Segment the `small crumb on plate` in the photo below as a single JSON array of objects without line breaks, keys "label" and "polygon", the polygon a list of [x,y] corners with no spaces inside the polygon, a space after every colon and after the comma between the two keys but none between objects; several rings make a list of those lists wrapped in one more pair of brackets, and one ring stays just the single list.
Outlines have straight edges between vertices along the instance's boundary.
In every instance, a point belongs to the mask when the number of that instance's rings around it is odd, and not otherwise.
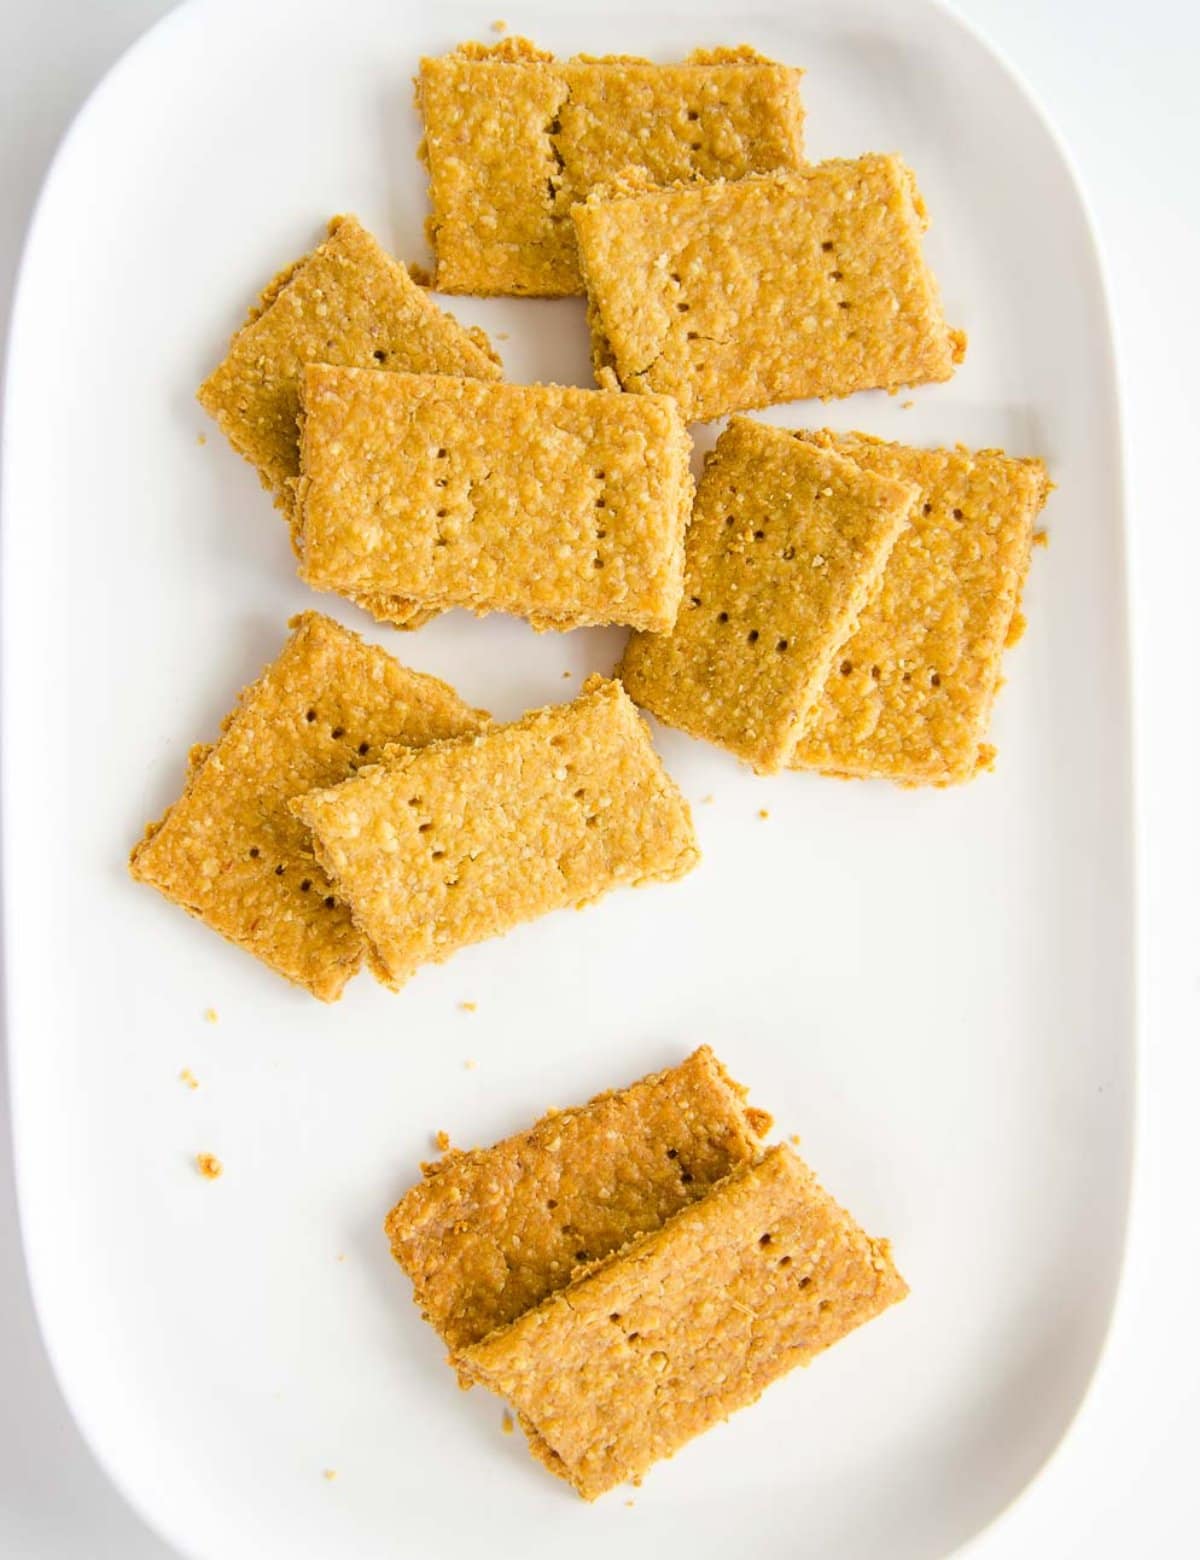
[{"label": "small crumb on plate", "polygon": [[460,1001],[459,1006],[460,1010],[473,1013],[477,1011],[478,1004],[473,1001]]},{"label": "small crumb on plate", "polygon": [[448,1151],[451,1145],[451,1141],[448,1133],[444,1129],[437,1131],[434,1137],[434,1141],[437,1148],[440,1152],[444,1153]]},{"label": "small crumb on plate", "polygon": [[506,1410],[503,1414],[501,1423],[502,1433],[506,1435],[512,1435],[514,1428],[514,1421],[511,1414]]},{"label": "small crumb on plate", "polygon": [[215,1008],[209,1007],[204,1012],[204,1018],[207,1023],[214,1024],[218,1022],[218,1014]]},{"label": "small crumb on plate", "polygon": [[223,1174],[223,1165],[218,1157],[210,1153],[201,1152],[195,1156],[196,1167],[200,1175],[209,1180],[215,1180]]},{"label": "small crumb on plate", "polygon": [[179,1072],[179,1078],[189,1089],[194,1090],[199,1086],[198,1081],[190,1069],[185,1067]]}]

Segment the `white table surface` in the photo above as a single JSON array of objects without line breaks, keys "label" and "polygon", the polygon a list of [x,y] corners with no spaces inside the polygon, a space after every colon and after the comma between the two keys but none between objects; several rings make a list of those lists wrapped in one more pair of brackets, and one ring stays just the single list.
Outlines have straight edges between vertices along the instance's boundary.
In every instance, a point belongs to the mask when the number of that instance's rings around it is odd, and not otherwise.
[{"label": "white table surface", "polygon": [[[1071,1435],[1032,1491],[970,1550],[974,1557],[1176,1557],[1198,1553],[1195,1483],[1200,1466],[1200,1358],[1194,1319],[1200,1284],[1200,1123],[1200,840],[1199,635],[1200,485],[1189,469],[1200,438],[1200,198],[1200,7],[1177,0],[954,0],[957,9],[997,45],[1026,77],[1070,148],[1099,228],[1113,292],[1126,411],[1141,853],[1142,1091],[1135,1209],[1126,1274],[1110,1345],[1094,1389]],[[172,1552],[146,1529],[105,1479],[73,1425],[48,1368],[26,1287],[13,1196],[7,1102],[0,1100],[0,1556],[34,1560],[168,1560]],[[54,146],[85,95],[124,48],[172,5],[170,0],[0,0],[0,320],[6,321],[23,232]],[[1063,666],[1062,675],[1086,679],[1086,668]]]}]

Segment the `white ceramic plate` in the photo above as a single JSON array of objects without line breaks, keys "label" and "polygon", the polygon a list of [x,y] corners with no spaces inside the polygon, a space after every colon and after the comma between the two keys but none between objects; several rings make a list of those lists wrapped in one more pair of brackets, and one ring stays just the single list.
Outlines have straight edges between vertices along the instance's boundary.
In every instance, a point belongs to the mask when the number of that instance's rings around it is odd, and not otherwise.
[{"label": "white ceramic plate", "polygon": [[[196,0],[158,26],[112,73],[80,117],[53,169],[29,240],[11,341],[5,452],[4,655],[8,973],[19,1180],[33,1284],[50,1348],[79,1421],[119,1486],[182,1552],[215,1560],[468,1555],[925,1557],[961,1546],[1021,1490],[1065,1431],[1096,1363],[1121,1259],[1131,1123],[1131,850],[1119,426],[1108,320],[1089,226],[1060,149],[1013,78],[955,19],[926,1],[830,0],[450,8],[377,0]],[[425,192],[408,80],[420,55],[487,32],[496,11],[556,51],[634,51],[669,59],[698,44],[743,40],[804,67],[812,155],[900,148],[916,169],[934,220],[927,251],[972,349],[950,385],[776,410],[775,420],[1044,454],[1058,483],[1026,600],[1031,625],[997,710],[998,772],[944,795],[795,775],[760,781],[717,751],[664,731],[660,749],[696,806],[705,863],[681,885],[618,895],[581,915],[562,914],[424,972],[398,997],[361,977],[338,1007],[319,1006],[125,876],[128,846],[179,789],[185,757],[280,644],[289,613],[320,605],[504,716],[572,694],[587,669],[612,667],[617,635],[534,636],[521,622],[450,617],[410,637],[394,636],[295,580],[284,525],[192,398],[260,284],[315,240],[330,212],[353,209],[404,257],[421,256]],[[653,1473],[631,1507],[621,1493],[588,1508],[535,1466],[487,1393],[460,1394],[385,1247],[380,1219],[442,1127],[461,1143],[492,1141],[542,1112],[671,1062],[708,1039],[870,1230],[892,1235],[912,1299]],[[588,382],[582,303],[454,301],[454,312],[497,333],[511,378]],[[198,1149],[220,1154],[226,1176],[208,1184],[191,1167]]]}]

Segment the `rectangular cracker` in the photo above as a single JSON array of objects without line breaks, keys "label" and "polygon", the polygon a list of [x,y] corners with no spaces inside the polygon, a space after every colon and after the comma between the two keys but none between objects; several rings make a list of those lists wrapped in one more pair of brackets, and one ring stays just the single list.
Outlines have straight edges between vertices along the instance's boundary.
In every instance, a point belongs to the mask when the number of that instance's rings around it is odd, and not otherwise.
[{"label": "rectangular cracker", "polygon": [[317,588],[405,597],[422,609],[462,606],[481,614],[500,610],[528,617],[540,628],[615,623],[665,630],[674,623],[682,588],[683,538],[691,505],[690,442],[673,400],[551,385],[517,386],[468,379],[309,365],[304,371],[299,506],[302,578]]},{"label": "rectangular cracker", "polygon": [[283,270],[270,282],[231,341],[227,357],[196,393],[201,404],[216,420],[236,450],[255,466],[280,508],[289,511],[298,470],[298,382],[302,366],[310,361],[499,379],[500,362],[483,331],[462,326],[413,281],[405,267],[386,253],[353,216],[336,216],[329,222],[329,236],[313,251]]},{"label": "rectangular cracker", "polygon": [[861,435],[798,434],[814,447],[836,452],[870,472],[917,485],[920,491],[909,529],[899,538],[888,560],[878,592],[862,612],[856,632],[843,647],[797,741],[792,765],[849,776],[886,778],[908,785],[962,783],[992,764],[995,750],[985,742],[1004,650],[1018,639],[1025,623],[1018,608],[1030,560],[1035,521],[1052,488],[1041,460],[1012,458],[997,450],[915,449]]},{"label": "rectangular cracker", "polygon": [[336,1000],[363,960],[364,941],[313,856],[306,830],[287,808],[292,797],[318,786],[335,784],[379,756],[388,743],[417,744],[481,729],[486,713],[470,708],[442,681],[407,669],[328,618],[310,611],[291,620],[293,631],[276,661],[240,697],[215,746],[195,748],[184,792],[132,851],[129,870],[217,931],[324,1001]]},{"label": "rectangular cracker", "polygon": [[642,1473],[694,1437],[758,1398],[766,1387],[904,1297],[908,1289],[892,1263],[888,1242],[871,1239],[818,1185],[811,1172],[786,1145],[778,1145],[753,1166],[738,1169],[700,1200],[492,1336],[463,1351],[465,1373],[508,1399],[517,1410],[534,1455],[589,1500]]},{"label": "rectangular cracker", "polygon": [[442,292],[555,296],[583,292],[569,210],[596,185],[634,168],[655,184],[742,176],[802,164],[802,111],[798,89],[801,72],[766,59],[748,48],[696,51],[683,64],[664,66],[633,58],[576,58],[560,61],[518,37],[488,47],[468,42],[446,57],[422,59],[416,94],[425,126],[424,155],[430,174],[429,238],[436,254],[436,284]]},{"label": "rectangular cracker", "polygon": [[781,769],[793,753],[797,735],[858,615],[879,580],[889,552],[905,524],[917,491],[910,485],[866,472],[849,460],[797,440],[788,431],[734,417],[708,457],[687,535],[683,604],[673,633],[631,635],[619,673],[632,697],[666,723],[723,746],[765,774]]},{"label": "rectangular cracker", "polygon": [[619,683],[593,676],[573,703],[541,709],[475,738],[435,744],[422,751],[389,748],[382,764],[333,789],[317,790],[291,803],[293,813],[311,829],[318,859],[369,941],[372,967],[382,981],[397,989],[424,963],[443,961],[463,946],[498,935],[554,909],[585,905],[618,885],[675,879],[695,866],[698,856],[689,808],[654,752],[646,727]]},{"label": "rectangular cracker", "polygon": [[844,396],[854,391],[949,379],[965,350],[965,336],[946,327],[935,281],[920,252],[927,216],[910,171],[897,157],[875,155],[705,186],[648,191],[625,181],[573,208],[587,295],[598,382],[673,394],[689,422],[796,398]]},{"label": "rectangular cracker", "polygon": [[733,1169],[754,1160],[771,1118],[745,1104],[746,1089],[732,1080],[708,1047],[701,1047],[677,1067],[644,1078],[626,1089],[603,1093],[580,1108],[551,1112],[528,1130],[486,1149],[450,1152],[440,1162],[422,1167],[425,1178],[390,1211],[385,1226],[393,1256],[412,1280],[416,1303],[453,1352],[483,1339],[566,1285],[580,1265],[609,1255],[635,1236],[657,1229],[681,1208],[698,1199]]}]

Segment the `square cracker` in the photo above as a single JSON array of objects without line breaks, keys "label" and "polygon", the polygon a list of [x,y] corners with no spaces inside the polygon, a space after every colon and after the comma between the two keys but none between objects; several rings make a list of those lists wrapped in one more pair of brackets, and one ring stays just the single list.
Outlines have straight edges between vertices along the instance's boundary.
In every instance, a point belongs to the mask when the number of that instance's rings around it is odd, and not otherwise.
[{"label": "square cracker", "polygon": [[689,871],[699,860],[689,809],[652,748],[647,728],[619,683],[593,676],[573,703],[532,711],[519,721],[468,739],[433,744],[424,750],[388,749],[383,765],[368,768],[340,787],[313,792],[292,802],[292,812],[312,830],[316,855],[368,941],[372,967],[382,981],[398,989],[422,964],[443,961],[462,946],[496,936],[552,910],[586,904],[619,885],[674,879]]},{"label": "square cracker", "polygon": [[897,157],[873,155],[723,183],[670,189],[646,189],[626,180],[596,191],[573,211],[588,296],[594,359],[599,382],[673,394],[689,422],[801,397],[826,397],[950,378],[965,349],[965,337],[946,326],[935,282],[920,252],[926,215],[911,172]]},{"label": "square cracker", "polygon": [[184,793],[132,851],[130,871],[281,974],[326,1001],[335,1000],[363,960],[363,939],[314,858],[305,829],[287,809],[297,793],[343,780],[394,742],[416,744],[480,729],[487,715],[464,704],[445,682],[407,669],[331,620],[311,611],[291,620],[293,632],[276,661],[242,693],[216,744],[193,749]]},{"label": "square cracker", "polygon": [[674,624],[682,588],[683,540],[691,505],[690,442],[673,400],[551,385],[517,386],[469,379],[310,365],[304,371],[298,516],[301,536],[301,576],[311,585],[365,598],[371,592],[407,598],[421,609],[465,607],[477,613],[505,610],[557,629],[610,622],[663,630]]},{"label": "square cracker", "polygon": [[596,185],[634,167],[655,183],[737,177],[802,163],[802,112],[798,89],[801,72],[766,59],[747,48],[698,51],[682,64],[663,66],[632,58],[558,60],[517,37],[491,47],[468,42],[446,57],[422,59],[416,92],[425,127],[424,155],[429,169],[432,213],[427,226],[437,260],[436,285],[446,292],[555,296],[583,292],[569,210]]},{"label": "square cracker", "polygon": [[589,1500],[628,1480],[637,1480],[656,1462],[760,1396],[766,1387],[907,1295],[907,1287],[893,1265],[887,1241],[873,1240],[823,1191],[801,1159],[780,1144],[753,1166],[739,1168],[701,1199],[490,1337],[462,1352],[465,1373],[508,1399],[517,1410],[535,1456]]},{"label": "square cracker", "polygon": [[268,285],[233,338],[226,358],[198,390],[198,400],[220,425],[235,449],[257,468],[264,487],[272,491],[280,508],[289,511],[298,469],[298,381],[303,365],[312,361],[492,378],[501,376],[499,361],[482,331],[463,327],[417,286],[404,266],[388,255],[353,216],[336,216],[329,222],[329,235],[316,249],[280,272]]},{"label": "square cracker", "polygon": [[821,431],[796,435],[812,447],[835,451],[870,472],[914,484],[921,490],[908,529],[898,540],[888,560],[879,590],[861,613],[856,632],[843,647],[798,739],[791,764],[848,776],[887,778],[907,785],[960,783],[991,766],[995,752],[984,740],[1000,678],[1002,652],[1018,638],[1023,627],[1019,603],[1030,560],[1035,521],[1052,487],[1041,460],[1012,458],[997,450],[915,449],[858,434],[841,436]]},{"label": "square cracker", "polygon": [[633,698],[666,723],[727,748],[765,774],[782,768],[793,751],[798,731],[827,678],[835,656],[880,577],[889,552],[905,524],[917,490],[908,484],[868,473],[840,455],[799,442],[787,431],[735,417],[708,457],[686,539],[684,599],[673,633],[632,635],[619,674]]},{"label": "square cracker", "polygon": [[656,1229],[681,1208],[703,1196],[735,1167],[754,1161],[771,1118],[745,1104],[746,1089],[732,1080],[708,1047],[702,1047],[678,1066],[646,1077],[625,1089],[601,1094],[580,1108],[551,1112],[529,1129],[489,1148],[450,1152],[438,1163],[423,1166],[424,1177],[391,1211],[385,1225],[393,1256],[410,1277],[422,1312],[453,1352],[480,1340],[566,1285],[580,1265],[607,1256],[636,1235]]}]

